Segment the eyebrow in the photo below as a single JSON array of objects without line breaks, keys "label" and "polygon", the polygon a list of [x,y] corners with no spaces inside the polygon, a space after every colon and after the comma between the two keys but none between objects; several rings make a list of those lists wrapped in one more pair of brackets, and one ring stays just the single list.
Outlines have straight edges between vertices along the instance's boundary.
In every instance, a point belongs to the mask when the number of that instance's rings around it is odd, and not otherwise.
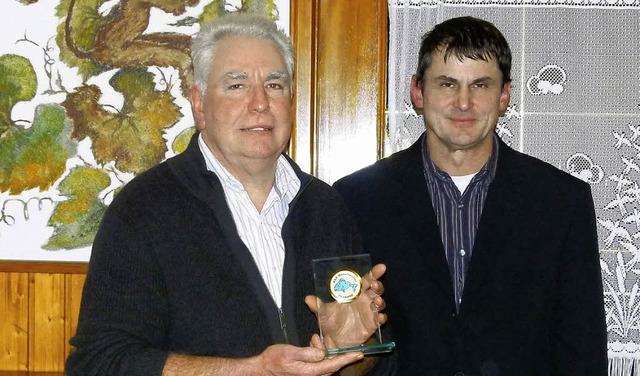
[{"label": "eyebrow", "polygon": [[[474,84],[482,82],[495,82],[496,80],[495,78],[488,76],[484,76],[478,78],[471,81],[472,84]],[[449,76],[443,75],[436,77],[436,80],[441,81],[459,82],[459,80]]]},{"label": "eyebrow", "polygon": [[228,79],[233,80],[246,79],[248,76],[246,72],[228,72],[225,74],[225,78]]},{"label": "eyebrow", "polygon": [[485,77],[481,77],[472,81],[472,83],[477,83],[482,82],[487,83],[491,83],[496,81],[496,79],[492,77],[488,76],[483,76]]},{"label": "eyebrow", "polygon": [[288,80],[288,75],[286,72],[278,71],[274,71],[276,72],[271,72],[267,77],[268,82],[270,80],[272,80],[283,79]]},{"label": "eyebrow", "polygon": [[[224,75],[226,79],[233,80],[239,80],[248,78],[248,74],[245,72],[238,72],[232,71],[228,72]],[[284,79],[288,80],[288,75],[286,72],[276,71],[268,74],[266,79],[267,81],[280,79]]]}]

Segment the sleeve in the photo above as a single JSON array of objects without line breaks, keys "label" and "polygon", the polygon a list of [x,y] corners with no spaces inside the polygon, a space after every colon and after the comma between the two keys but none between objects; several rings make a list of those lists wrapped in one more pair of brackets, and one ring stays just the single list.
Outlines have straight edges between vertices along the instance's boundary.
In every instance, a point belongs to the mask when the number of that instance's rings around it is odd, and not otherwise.
[{"label": "sleeve", "polygon": [[[395,350],[389,353],[370,355],[368,356],[375,358],[375,364],[364,374],[367,376],[380,376],[395,375],[397,371],[397,355]],[[349,222],[349,226],[352,242],[352,253],[365,253],[368,251],[363,248],[362,238],[358,229],[358,226],[352,211],[349,208],[342,195],[347,219]],[[383,325],[381,328],[381,334],[384,341],[391,340],[391,335],[389,325]],[[340,183],[334,184],[334,188],[340,193],[343,194],[339,189],[344,187]],[[384,275],[382,278],[384,284]]]},{"label": "sleeve", "polygon": [[164,283],[160,269],[143,231],[134,230],[117,216],[110,206],[106,213],[94,242],[88,272],[83,291],[77,332],[70,342],[74,347],[66,362],[66,374],[70,376],[115,375],[160,375],[169,353],[162,349],[168,317],[168,307],[163,289]]},{"label": "sleeve", "polygon": [[579,190],[576,194],[578,198],[573,208],[572,221],[561,257],[561,269],[559,275],[560,298],[557,304],[557,309],[553,324],[553,332],[556,338],[551,338],[555,347],[553,352],[558,375],[606,376],[608,372],[607,349],[607,334],[597,232],[594,207],[589,186],[585,185],[586,189]]}]

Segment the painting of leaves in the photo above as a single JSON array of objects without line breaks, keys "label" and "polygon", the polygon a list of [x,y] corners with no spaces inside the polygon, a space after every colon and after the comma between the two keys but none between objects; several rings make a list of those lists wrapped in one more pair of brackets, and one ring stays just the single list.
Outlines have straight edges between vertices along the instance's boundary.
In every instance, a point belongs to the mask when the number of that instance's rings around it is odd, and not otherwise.
[{"label": "painting of leaves", "polygon": [[104,212],[115,195],[129,180],[165,159],[183,151],[195,130],[187,97],[193,81],[190,66],[190,41],[200,24],[229,12],[255,12],[271,18],[287,30],[289,1],[283,0],[7,0],[8,6],[3,13],[3,31],[8,24],[9,33],[0,37],[0,259],[88,260],[92,242]]}]

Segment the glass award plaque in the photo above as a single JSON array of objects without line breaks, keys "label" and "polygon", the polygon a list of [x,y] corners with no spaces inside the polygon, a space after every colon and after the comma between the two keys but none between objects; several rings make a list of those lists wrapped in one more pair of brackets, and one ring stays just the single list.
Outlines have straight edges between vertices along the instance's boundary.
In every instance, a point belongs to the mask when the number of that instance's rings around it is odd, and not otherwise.
[{"label": "glass award plaque", "polygon": [[318,323],[322,340],[327,354],[332,355],[355,351],[362,352],[366,355],[371,354],[390,352],[395,346],[395,342],[383,342],[380,326],[377,320],[378,312],[372,309],[372,300],[375,295],[369,288],[372,280],[371,271],[372,267],[369,254],[354,255],[326,258],[312,260],[318,309]]}]

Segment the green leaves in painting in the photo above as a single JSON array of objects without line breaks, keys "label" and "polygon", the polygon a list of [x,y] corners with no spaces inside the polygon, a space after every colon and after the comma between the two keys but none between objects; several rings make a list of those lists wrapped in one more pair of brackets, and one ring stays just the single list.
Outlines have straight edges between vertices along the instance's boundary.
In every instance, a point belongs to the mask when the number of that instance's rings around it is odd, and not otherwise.
[{"label": "green leaves in painting", "polygon": [[28,189],[37,188],[44,192],[65,173],[67,159],[75,155],[77,144],[71,141],[71,123],[67,117],[63,108],[58,105],[39,105],[36,109],[33,124],[27,129],[17,128],[0,138],[0,191],[8,191],[11,195],[18,194]]},{"label": "green leaves in painting", "polygon": [[37,79],[35,71],[31,63],[27,58],[18,55],[10,54],[0,56],[0,137],[2,137],[12,130],[11,111],[16,103],[22,101],[27,101],[33,98],[36,93]]},{"label": "green leaves in painting", "polygon": [[192,136],[196,133],[196,127],[191,127],[184,130],[177,135],[172,144],[172,148],[175,153],[179,154],[185,151],[190,141]]},{"label": "green leaves in painting", "polygon": [[[56,90],[50,89],[43,94],[67,94],[61,105],[53,104],[37,106],[30,127],[20,125],[30,120],[12,120],[12,111],[17,102],[33,100],[37,89],[36,73],[29,59],[16,55],[0,55],[0,191],[15,195],[34,188],[44,192],[56,184],[59,192],[68,199],[57,203],[48,224],[54,228],[54,234],[43,248],[51,250],[78,248],[91,245],[106,206],[100,196],[110,185],[111,179],[105,165],[127,173],[138,174],[164,160],[167,153],[165,130],[175,125],[183,116],[171,93],[174,73],[161,79],[167,89],[157,90],[151,69],[174,67],[183,97],[188,97],[192,76],[189,56],[191,36],[185,34],[168,32],[147,33],[152,8],[176,15],[186,15],[174,24],[182,26],[205,22],[229,12],[251,12],[265,15],[274,20],[278,20],[278,11],[274,0],[241,0],[237,6],[226,0],[208,0],[200,17],[187,15],[186,9],[202,1],[197,0],[59,0],[55,13],[60,19],[55,40],[60,50],[59,60],[69,67],[77,69],[85,84],[74,89],[71,93],[58,82],[62,90]],[[108,84],[123,97],[122,105],[106,105],[101,87],[85,83],[90,79],[111,70],[116,71]],[[76,156],[78,142],[88,138],[97,166],[66,169],[68,159]],[[184,151],[196,130],[194,126],[182,131],[170,144],[175,154]],[[25,4],[34,4],[35,0],[17,0]]]},{"label": "green leaves in painting", "polygon": [[199,20],[201,24],[205,23],[222,15],[226,13],[225,9],[226,1],[224,0],[213,0],[211,3],[205,6]]},{"label": "green leaves in painting", "polygon": [[85,80],[105,71],[110,68],[98,60],[94,60],[94,52],[98,32],[111,20],[116,16],[114,11],[105,16],[100,14],[99,8],[107,0],[61,0],[57,8],[57,16],[65,20],[58,27],[56,42],[60,49],[60,59],[71,67],[77,67],[80,74]]},{"label": "green leaves in painting", "polygon": [[88,136],[92,142],[92,149],[98,163],[104,164],[113,160],[118,169],[125,172],[140,173],[164,159],[167,148],[163,133],[164,129],[171,127],[182,117],[178,106],[174,103],[172,95],[167,91],[155,90],[153,75],[144,69],[131,68],[120,70],[110,81],[110,85],[125,98],[121,109],[110,106],[104,106],[98,102],[102,93],[99,87],[93,85],[83,86],[67,96],[63,104],[74,123],[73,137],[79,141]]},{"label": "green leaves in painting", "polygon": [[110,179],[107,173],[101,170],[87,167],[81,167],[70,170],[70,172],[59,185],[59,192],[70,199],[58,203],[47,224],[55,229],[53,234],[43,248],[48,250],[69,249],[91,245],[106,207],[99,198],[98,194],[110,185]]},{"label": "green leaves in painting", "polygon": [[274,21],[278,19],[277,8],[274,0],[242,0],[242,7],[248,11],[266,16]]},{"label": "green leaves in painting", "polygon": [[199,20],[201,24],[230,12],[249,12],[263,15],[275,21],[278,19],[277,7],[274,0],[242,0],[239,7],[232,6],[228,4],[228,1],[224,0],[213,0],[212,2],[205,6]]}]

